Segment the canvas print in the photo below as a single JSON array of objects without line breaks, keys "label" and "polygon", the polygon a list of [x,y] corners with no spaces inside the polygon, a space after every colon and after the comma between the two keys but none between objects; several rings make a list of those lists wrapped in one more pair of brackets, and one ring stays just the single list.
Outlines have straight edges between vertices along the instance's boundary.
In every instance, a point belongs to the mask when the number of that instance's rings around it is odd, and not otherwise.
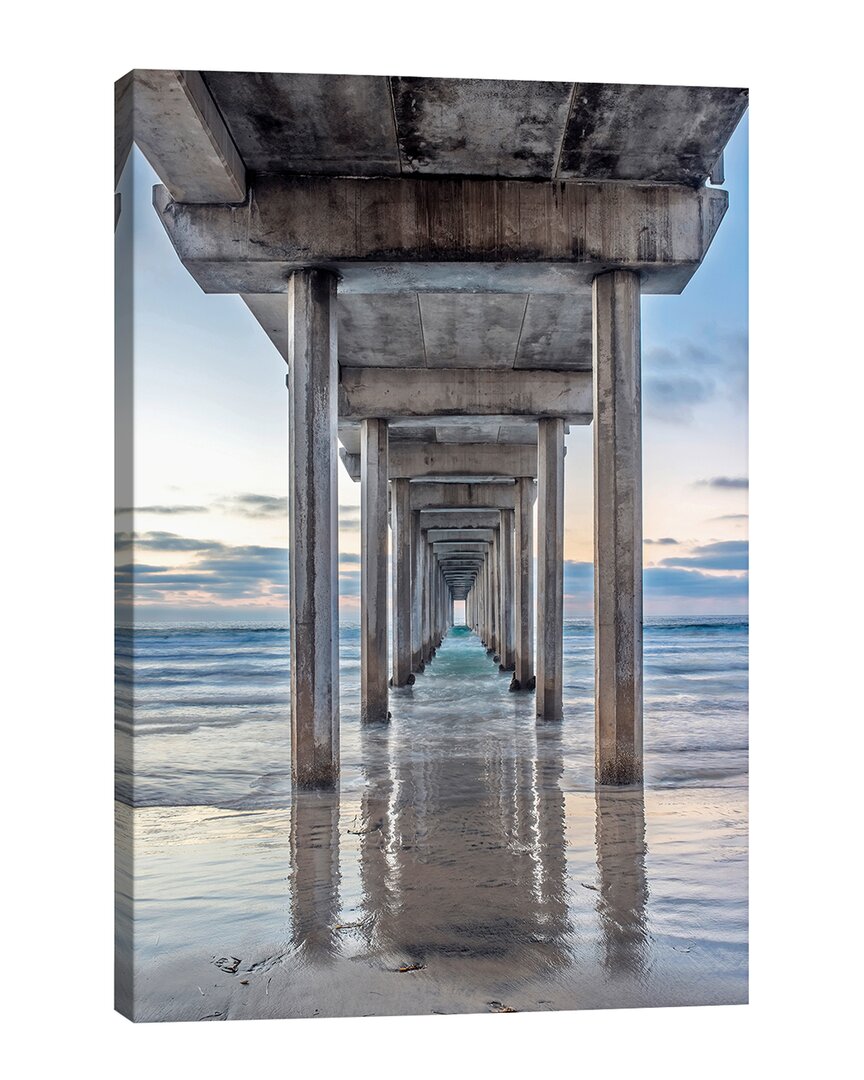
[{"label": "canvas print", "polygon": [[747,90],[740,88],[578,82],[509,80],[137,69],[116,82],[116,1009],[135,1021],[210,1021],[327,1016],[484,1013],[746,1003],[747,986]]}]

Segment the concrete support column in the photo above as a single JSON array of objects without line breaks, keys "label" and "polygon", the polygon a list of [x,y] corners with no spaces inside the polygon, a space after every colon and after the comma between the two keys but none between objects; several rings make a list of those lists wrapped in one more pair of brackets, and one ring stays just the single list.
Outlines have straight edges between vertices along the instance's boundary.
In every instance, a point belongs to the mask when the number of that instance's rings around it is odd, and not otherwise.
[{"label": "concrete support column", "polygon": [[563,591],[564,423],[562,419],[543,419],[538,422],[538,568],[536,717],[546,720],[561,720],[563,716]]},{"label": "concrete support column", "polygon": [[514,601],[515,650],[515,678],[523,690],[532,689],[534,676],[533,623],[534,585],[533,535],[533,505],[537,489],[532,479],[520,477],[517,481],[517,494],[515,514],[515,567],[516,579]]},{"label": "concrete support column", "polygon": [[391,513],[393,542],[392,603],[393,631],[392,666],[392,682],[395,687],[409,685],[413,680],[411,669],[411,521],[409,481],[405,479],[393,479],[391,483]]},{"label": "concrete support column", "polygon": [[629,271],[615,271],[596,276],[593,285],[595,632],[595,748],[596,780],[603,784],[641,783],[643,738],[642,635],[641,348],[639,275]]},{"label": "concrete support column", "polygon": [[505,671],[515,670],[515,657],[513,623],[514,561],[514,510],[500,510],[500,540],[501,587],[500,592],[501,627],[500,662]]},{"label": "concrete support column", "polygon": [[432,651],[431,638],[432,634],[431,625],[431,588],[430,583],[432,571],[432,554],[431,547],[424,538],[423,544],[424,552],[424,562],[422,608],[423,625],[422,632],[422,657],[424,664],[430,662],[432,658]]},{"label": "concrete support column", "polygon": [[489,561],[490,571],[491,630],[491,646],[495,655],[500,656],[500,547],[499,536],[497,530],[491,546],[491,557]]},{"label": "concrete support column", "polygon": [[290,587],[290,672],[292,779],[298,788],[330,788],[338,784],[339,766],[338,563],[337,518],[337,354],[336,275],[326,270],[296,270],[288,280],[289,501]]},{"label": "concrete support column", "polygon": [[387,606],[388,570],[388,427],[386,420],[362,420],[361,427],[361,674],[360,705],[361,722],[387,721],[388,717],[388,672],[387,653],[388,643]]},{"label": "concrete support column", "polygon": [[411,538],[412,550],[412,580],[411,625],[412,653],[411,666],[413,672],[423,672],[422,633],[422,594],[424,542],[420,526],[420,515],[416,510],[413,514]]}]

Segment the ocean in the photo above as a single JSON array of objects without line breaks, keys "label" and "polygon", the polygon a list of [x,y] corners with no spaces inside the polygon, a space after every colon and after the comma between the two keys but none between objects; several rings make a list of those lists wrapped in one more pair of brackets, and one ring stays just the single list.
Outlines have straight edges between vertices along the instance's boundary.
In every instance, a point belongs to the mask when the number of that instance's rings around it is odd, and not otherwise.
[{"label": "ocean", "polygon": [[414,687],[391,691],[392,723],[364,728],[359,723],[359,629],[344,625],[340,635],[341,778],[339,794],[291,796],[287,626],[147,625],[117,633],[117,793],[120,834],[134,836],[135,866],[121,867],[121,893],[134,897],[133,918],[119,933],[134,962],[136,1015],[145,1020],[519,1010],[742,1002],[747,993],[747,624],[742,618],[648,618],[645,628],[645,791],[595,792],[593,773],[593,630],[589,619],[565,623],[564,723],[536,724],[533,693],[508,693],[509,682],[467,628],[454,627]]}]

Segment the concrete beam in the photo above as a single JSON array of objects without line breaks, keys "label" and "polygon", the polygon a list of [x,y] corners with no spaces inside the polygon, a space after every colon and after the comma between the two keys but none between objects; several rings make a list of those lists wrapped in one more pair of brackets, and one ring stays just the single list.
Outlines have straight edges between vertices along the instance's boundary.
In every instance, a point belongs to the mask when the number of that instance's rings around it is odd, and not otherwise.
[{"label": "concrete beam", "polygon": [[515,505],[515,485],[503,483],[485,484],[431,483],[412,483],[405,481],[410,489],[410,506],[412,510],[422,511],[448,507],[454,509],[479,509],[484,510],[513,509]]},{"label": "concrete beam", "polygon": [[473,529],[471,528],[496,529],[499,524],[499,516],[496,510],[451,509],[445,508],[430,509],[419,514],[420,529],[447,528]]},{"label": "concrete beam", "polygon": [[426,533],[429,543],[463,542],[474,543],[491,541],[494,537],[494,529],[469,528],[463,529],[456,528],[452,529],[446,528],[429,528]]},{"label": "concrete beam", "polygon": [[402,417],[519,416],[534,418],[562,418],[570,423],[589,424],[593,416],[591,372],[509,371],[505,374],[499,369],[436,369],[413,368],[391,369],[342,367],[339,394],[340,419],[359,420],[380,417],[390,420]]},{"label": "concrete beam", "polygon": [[[701,262],[727,209],[727,193],[722,189],[624,183],[540,182],[497,179],[433,178],[372,178],[309,176],[258,177],[243,206],[187,205],[162,186],[154,188],[154,205],[183,263],[206,292],[249,293],[281,292],[290,271],[310,264],[325,265],[340,272],[340,293],[448,292],[564,293],[588,286],[596,274],[621,267],[641,274],[644,292],[680,293]],[[188,161],[198,170],[197,154]]]},{"label": "concrete beam", "polygon": [[489,543],[464,543],[432,542],[433,553],[440,557],[463,554],[485,554],[489,549]]},{"label": "concrete beam", "polygon": [[511,478],[523,476],[536,477],[537,455],[536,446],[523,444],[473,443],[429,444],[391,441],[389,446],[390,478],[414,478],[468,474]]},{"label": "concrete beam", "polygon": [[247,187],[245,166],[218,109],[198,71],[144,70],[133,71],[133,138],[174,199],[183,204],[236,204],[245,200]]}]

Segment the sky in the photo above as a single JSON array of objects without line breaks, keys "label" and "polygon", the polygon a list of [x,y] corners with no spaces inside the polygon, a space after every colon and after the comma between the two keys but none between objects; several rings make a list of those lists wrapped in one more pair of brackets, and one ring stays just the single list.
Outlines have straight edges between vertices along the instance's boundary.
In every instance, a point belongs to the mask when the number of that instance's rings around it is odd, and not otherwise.
[{"label": "sky", "polygon": [[[204,294],[179,262],[150,202],[158,178],[135,148],[121,179],[122,210],[117,229],[118,249],[134,243],[134,485],[121,499],[116,526],[120,584],[133,590],[138,622],[287,620],[287,398],[285,363],[238,296]],[[645,615],[741,615],[747,610],[748,506],[747,425],[747,351],[748,119],[746,114],[726,148],[725,163],[729,208],[702,266],[680,296],[644,296],[642,302],[644,603]],[[565,617],[591,616],[592,608],[592,428],[570,428],[565,469]],[[359,621],[359,488],[339,464],[340,613],[346,624]]]}]

